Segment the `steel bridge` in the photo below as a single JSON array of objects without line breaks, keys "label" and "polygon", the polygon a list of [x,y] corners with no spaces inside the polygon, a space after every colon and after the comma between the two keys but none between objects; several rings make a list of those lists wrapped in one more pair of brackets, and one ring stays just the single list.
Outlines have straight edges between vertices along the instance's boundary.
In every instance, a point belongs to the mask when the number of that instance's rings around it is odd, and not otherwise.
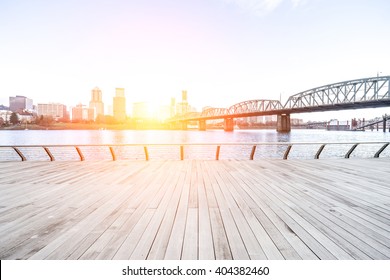
[{"label": "steel bridge", "polygon": [[199,121],[199,130],[205,130],[207,120],[220,119],[224,119],[224,126],[225,130],[229,131],[233,130],[233,119],[238,118],[255,116],[278,115],[277,126],[277,130],[283,132],[287,132],[291,130],[290,121],[290,114],[354,109],[383,107],[390,106],[390,76],[378,76],[335,83],[307,90],[290,96],[283,106],[279,100],[264,100],[264,99],[244,101],[236,104],[228,108],[215,108],[209,107],[200,112],[193,112],[171,118],[168,122],[178,122],[185,126],[188,121]]}]

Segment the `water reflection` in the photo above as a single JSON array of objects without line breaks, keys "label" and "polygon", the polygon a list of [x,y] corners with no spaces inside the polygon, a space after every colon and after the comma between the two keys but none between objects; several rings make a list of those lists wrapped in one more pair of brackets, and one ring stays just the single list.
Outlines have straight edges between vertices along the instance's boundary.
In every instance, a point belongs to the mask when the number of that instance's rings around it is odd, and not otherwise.
[{"label": "water reflection", "polygon": [[[157,144],[200,143],[220,143],[277,142],[313,142],[320,143],[331,142],[335,143],[346,142],[390,141],[390,133],[386,133],[374,131],[359,132],[341,131],[307,130],[293,130],[289,133],[279,133],[274,130],[237,130],[233,132],[225,132],[221,130],[197,131],[152,131],[99,130],[30,131],[11,131],[1,130],[0,135],[0,145],[39,145],[62,144],[78,145],[83,144]],[[287,144],[280,146],[270,145],[260,146],[256,148],[255,158],[282,158],[287,148]],[[230,157],[234,155],[238,158],[249,158],[251,151],[251,146],[223,146],[221,150],[221,159]],[[313,158],[320,145],[294,145],[288,158]],[[203,147],[186,147],[185,158],[215,158],[215,147]],[[116,152],[126,158],[145,159],[143,147],[129,148],[116,147]],[[326,147],[320,157],[342,157],[349,149],[351,145],[332,145],[332,147]],[[173,153],[176,159],[180,157],[180,152],[171,147],[150,148],[150,155],[163,158],[168,153]],[[352,156],[366,156],[371,157],[380,146],[358,147]],[[384,151],[383,155],[390,155],[390,147]],[[93,151],[85,151],[89,154],[96,153]],[[30,153],[36,154],[35,150]]]},{"label": "water reflection", "polygon": [[293,130],[289,133],[279,133],[274,130],[237,130],[233,132],[225,132],[220,130],[198,131],[159,131],[147,130],[143,131],[121,130],[81,130],[43,131],[39,130],[19,131],[10,131],[2,130],[0,133],[0,145],[29,145],[36,144],[40,145],[57,144],[116,144],[169,143],[224,143],[229,142],[233,143],[254,142],[342,142],[386,141],[390,141],[390,133],[386,133],[374,131],[359,132],[341,131],[309,130]]}]

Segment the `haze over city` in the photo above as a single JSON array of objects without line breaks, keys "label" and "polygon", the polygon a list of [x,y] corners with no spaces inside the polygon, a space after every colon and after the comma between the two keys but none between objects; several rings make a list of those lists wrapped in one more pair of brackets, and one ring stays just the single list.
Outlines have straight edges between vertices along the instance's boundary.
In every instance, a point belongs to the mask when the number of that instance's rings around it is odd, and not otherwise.
[{"label": "haze over city", "polygon": [[[60,102],[72,107],[79,103],[88,104],[91,90],[97,85],[102,91],[104,104],[110,104],[117,88],[125,88],[128,107],[134,102],[150,101],[168,105],[172,96],[179,99],[182,90],[187,90],[189,102],[199,110],[204,106],[227,107],[244,100],[257,99],[281,99],[283,104],[290,95],[315,87],[346,80],[390,74],[390,57],[388,53],[390,20],[387,13],[390,9],[389,1],[262,0],[160,1],[153,0],[141,1],[26,1],[1,1],[0,6],[0,76],[0,104],[7,105],[9,96],[23,95],[33,99],[34,103],[45,102]],[[363,117],[376,117],[388,112],[386,108],[361,111],[348,111],[332,113],[301,114],[299,118],[316,119]]]}]

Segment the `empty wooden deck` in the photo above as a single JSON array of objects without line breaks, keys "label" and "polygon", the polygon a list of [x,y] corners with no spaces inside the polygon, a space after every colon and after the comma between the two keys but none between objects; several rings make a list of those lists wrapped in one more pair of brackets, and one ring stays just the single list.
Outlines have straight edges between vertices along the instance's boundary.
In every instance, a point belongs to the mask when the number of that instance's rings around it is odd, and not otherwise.
[{"label": "empty wooden deck", "polygon": [[0,259],[179,259],[390,259],[390,159],[293,160],[225,161],[204,160],[162,161],[26,162],[0,162]]}]

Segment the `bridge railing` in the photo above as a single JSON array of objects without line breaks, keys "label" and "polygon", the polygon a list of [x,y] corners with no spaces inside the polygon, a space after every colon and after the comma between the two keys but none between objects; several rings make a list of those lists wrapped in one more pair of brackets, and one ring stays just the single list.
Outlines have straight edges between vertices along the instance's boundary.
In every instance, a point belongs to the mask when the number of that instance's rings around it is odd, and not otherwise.
[{"label": "bridge railing", "polygon": [[267,158],[292,159],[346,158],[355,157],[360,157],[364,158],[371,157],[375,158],[382,157],[390,157],[390,148],[388,149],[390,142],[333,142],[331,143],[305,142],[294,143],[290,142],[253,142],[249,143],[203,143],[187,144],[183,143],[171,144],[113,144],[67,145],[14,145],[0,146],[0,161],[22,161],[33,160],[60,161],[111,160],[175,160],[198,159],[221,160],[254,160]]}]

